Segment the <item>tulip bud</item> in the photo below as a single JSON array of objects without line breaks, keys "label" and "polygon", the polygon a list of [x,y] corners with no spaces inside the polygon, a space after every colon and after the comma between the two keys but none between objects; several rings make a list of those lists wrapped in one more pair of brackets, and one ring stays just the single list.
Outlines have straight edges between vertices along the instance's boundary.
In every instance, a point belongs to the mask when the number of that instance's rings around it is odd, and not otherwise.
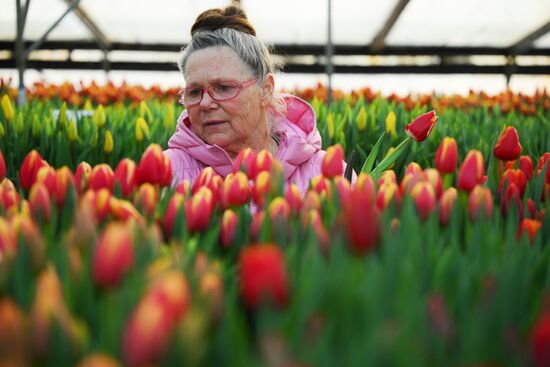
[{"label": "tulip bud", "polygon": [[211,190],[206,187],[201,187],[190,199],[184,203],[187,223],[188,230],[192,232],[205,230],[209,224],[215,202]]},{"label": "tulip bud", "polygon": [[254,177],[248,177],[253,180],[260,172],[265,171],[271,172],[275,165],[273,155],[267,150],[263,149],[257,154],[252,175]]},{"label": "tulip bud", "polygon": [[95,166],[91,171],[88,177],[88,185],[90,189],[96,191],[100,190],[104,188],[112,192],[114,185],[115,181],[115,177],[114,173],[109,165],[103,163]]},{"label": "tulip bud", "polygon": [[270,194],[272,184],[271,175],[268,171],[262,171],[256,176],[252,190],[252,197],[254,201],[259,208],[263,208],[265,204],[265,198]]},{"label": "tulip bud", "polygon": [[142,216],[132,204],[132,203],[126,200],[118,199],[115,197],[111,197],[110,202],[109,200],[110,211],[114,218],[121,221],[126,222],[131,220],[138,224],[141,228],[144,226],[145,222]]},{"label": "tulip bud", "polygon": [[54,195],[56,200],[56,204],[59,209],[62,208],[65,202],[66,196],[70,185],[74,191],[75,190],[74,183],[74,178],[71,171],[66,165],[56,171],[56,182]]},{"label": "tulip bud", "polygon": [[359,132],[363,132],[366,128],[367,124],[367,115],[366,110],[364,106],[361,106],[361,107],[358,112],[356,119],[356,125]]},{"label": "tulip bud", "polygon": [[328,147],[325,155],[323,159],[321,168],[323,176],[329,179],[343,174],[344,172],[343,164],[344,154],[342,146],[339,144],[332,146]]},{"label": "tulip bud", "polygon": [[111,132],[108,130],[106,130],[105,135],[105,141],[103,149],[106,154],[108,154],[112,153],[114,145],[113,138]]},{"label": "tulip bud", "polygon": [[458,151],[457,144],[455,139],[450,137],[445,137],[441,142],[436,152],[435,163],[437,170],[443,174],[449,174],[455,171],[458,159]]},{"label": "tulip bud", "polygon": [[165,187],[167,187],[171,185],[172,179],[172,168],[170,159],[167,155],[163,155],[164,157],[164,169],[163,174],[164,172],[163,178],[160,184],[160,186]]},{"label": "tulip bud", "polygon": [[175,188],[175,192],[178,193],[182,194],[185,198],[189,193],[190,187],[190,185],[189,181],[185,180],[182,180]]},{"label": "tulip bud", "polygon": [[509,169],[505,171],[500,180],[499,187],[499,194],[501,195],[503,194],[502,190],[505,185],[508,186],[512,184],[516,185],[519,191],[520,197],[523,197],[527,184],[527,180],[523,171],[519,169]]},{"label": "tulip bud", "polygon": [[171,237],[178,212],[183,207],[184,203],[184,196],[176,192],[170,199],[164,216],[164,220],[163,225],[164,231],[167,237]]},{"label": "tulip bud", "polygon": [[92,263],[92,274],[94,282],[100,287],[111,288],[116,286],[121,280],[124,275],[131,267],[134,261],[134,255],[133,244],[134,240],[132,228],[127,225],[116,223],[109,223],[100,236],[97,242],[94,253]]},{"label": "tulip bud", "polygon": [[389,114],[386,116],[385,123],[385,131],[393,137],[396,136],[396,116],[393,110],[387,113]]},{"label": "tulip bud", "polygon": [[103,105],[100,104],[94,112],[93,119],[94,122],[98,128],[99,128],[103,127],[106,123],[106,116],[105,111]]},{"label": "tulip bud", "polygon": [[434,189],[437,199],[441,196],[443,189],[443,187],[442,178],[438,170],[432,168],[428,168],[424,170],[424,175],[427,181],[431,184]]},{"label": "tulip bud", "polygon": [[381,235],[379,219],[379,215],[375,208],[371,198],[358,191],[354,191],[349,207],[345,212],[345,221],[347,234],[349,239],[348,244],[351,251],[357,254],[364,254],[372,250],[378,245]]},{"label": "tulip bud", "polygon": [[214,171],[212,167],[205,167],[198,176],[193,183],[192,188],[192,194],[194,194],[203,186],[207,187],[214,193],[218,193],[220,187],[223,183],[223,179]]},{"label": "tulip bud", "polygon": [[150,144],[142,155],[138,168],[138,172],[139,182],[142,183],[148,182],[154,185],[163,183],[166,166],[165,165],[164,156],[161,147],[157,144]]},{"label": "tulip bud", "polygon": [[56,172],[54,168],[50,166],[42,166],[38,171],[36,177],[35,184],[41,182],[46,188],[51,197],[54,195],[56,188]]},{"label": "tulip bud", "polygon": [[0,182],[0,209],[7,211],[11,210],[12,208],[16,208],[20,201],[20,198],[13,184],[9,179],[6,178]]},{"label": "tulip bud", "polygon": [[142,142],[145,138],[149,138],[149,128],[147,124],[147,123],[143,117],[138,117],[136,121],[135,128],[136,139],[138,142]]},{"label": "tulip bud", "polygon": [[302,211],[304,211],[308,212],[312,210],[320,211],[321,209],[322,204],[321,203],[321,199],[320,195],[316,192],[312,190],[306,192],[303,203],[302,207]]},{"label": "tulip bud", "polygon": [[280,222],[287,223],[290,216],[290,206],[283,197],[275,197],[268,207],[268,213],[272,222],[278,223]]},{"label": "tulip bud", "polygon": [[2,98],[1,104],[6,120],[10,121],[12,120],[14,115],[14,111],[10,100],[7,94],[5,94]]},{"label": "tulip bud", "polygon": [[433,188],[429,182],[419,182],[412,188],[411,195],[413,197],[416,207],[418,213],[419,213],[421,220],[425,221],[430,215],[434,211],[436,204],[436,197],[435,192]]},{"label": "tulip bud", "polygon": [[253,180],[256,177],[251,177],[255,174],[254,169],[256,158],[256,156],[251,148],[246,148],[241,150],[233,162],[232,169],[234,173],[241,171],[245,172],[248,178]]},{"label": "tulip bud", "polygon": [[134,200],[135,206],[139,209],[143,210],[144,214],[149,217],[153,217],[155,212],[158,201],[158,193],[157,188],[149,183],[143,183],[139,188]]},{"label": "tulip bud", "polygon": [[351,195],[353,190],[350,183],[347,179],[342,176],[336,176],[333,180],[334,186],[338,194],[338,199],[341,207],[345,207],[349,205],[349,201],[351,200]]},{"label": "tulip bud", "polygon": [[220,189],[220,201],[223,208],[236,207],[241,206],[247,203],[249,199],[251,190],[248,184],[248,180],[246,174],[239,171],[228,175]]},{"label": "tulip bud", "polygon": [[191,302],[191,292],[187,280],[182,272],[178,270],[170,270],[161,274],[153,280],[146,293],[146,297],[152,298],[158,301],[161,305],[165,313],[168,314],[173,323],[177,323],[181,317],[185,314],[189,307]]},{"label": "tulip bud", "polygon": [[401,193],[398,186],[394,182],[389,181],[380,186],[378,191],[376,195],[376,207],[381,211],[388,207],[393,200],[398,211],[401,205]]},{"label": "tulip bud", "polygon": [[87,162],[83,161],[77,167],[74,178],[74,184],[76,188],[79,195],[83,193],[87,189],[88,185],[88,179],[89,175],[92,170],[91,166]]},{"label": "tulip bud", "polygon": [[442,194],[439,200],[439,221],[442,226],[446,226],[448,225],[454,204],[457,198],[457,191],[454,187],[450,187]]},{"label": "tulip bud", "polygon": [[235,234],[237,228],[238,218],[237,214],[231,209],[226,209],[222,217],[221,224],[219,239],[220,244],[225,248],[229,248],[234,240]]},{"label": "tulip bud", "polygon": [[511,126],[507,126],[503,131],[499,137],[497,142],[494,148],[493,152],[496,158],[501,160],[510,161],[518,159],[520,155],[522,150],[522,146],[519,142],[519,138],[517,130]]},{"label": "tulip bud", "polygon": [[5,162],[4,157],[1,151],[0,152],[0,181],[2,181],[6,176],[6,166]]},{"label": "tulip bud", "polygon": [[81,201],[82,204],[91,208],[98,222],[102,221],[110,214],[111,210],[110,201],[112,197],[111,192],[107,189],[101,189],[97,191],[90,190],[85,193]]},{"label": "tulip bud", "polygon": [[49,222],[51,215],[51,202],[50,195],[45,185],[41,183],[36,183],[31,189],[29,197],[29,204],[32,214],[34,218],[41,218],[47,222]]},{"label": "tulip bud", "polygon": [[[397,184],[397,178],[395,172],[396,171],[390,170],[386,170],[388,171],[384,171],[381,176],[377,182],[377,187],[383,186],[382,185],[386,182],[392,182],[396,184]],[[358,176],[358,180],[359,182],[359,178]]]},{"label": "tulip bud", "polygon": [[30,189],[36,180],[37,173],[40,168],[47,165],[47,164],[36,150],[33,150],[27,154],[21,166],[19,174],[20,178],[20,184],[23,189],[28,190]]},{"label": "tulip bud", "polygon": [[488,219],[492,216],[493,210],[493,200],[491,192],[489,189],[480,185],[476,185],[470,193],[469,198],[468,204],[469,216],[472,221],[476,221],[479,216],[480,212],[484,214],[484,217]]},{"label": "tulip bud", "polygon": [[404,176],[411,174],[413,175],[416,174],[423,172],[423,170],[421,166],[416,162],[413,161],[408,164],[406,169],[405,172]]},{"label": "tulip bud", "polygon": [[526,218],[521,221],[519,229],[517,236],[518,239],[520,239],[523,233],[527,232],[530,242],[531,243],[533,243],[535,239],[537,233],[540,229],[542,225],[541,221],[527,218]]},{"label": "tulip bud", "polygon": [[470,192],[476,185],[480,185],[484,183],[486,179],[484,161],[483,156],[481,152],[477,150],[470,150],[468,153],[459,170],[458,177],[458,189],[464,191]]},{"label": "tulip bud", "polygon": [[78,133],[76,123],[74,119],[71,119],[69,124],[68,127],[67,136],[68,134],[68,139],[72,142],[76,141],[78,138]]},{"label": "tulip bud", "polygon": [[301,209],[303,203],[302,196],[300,190],[296,184],[292,183],[292,184],[288,185],[285,191],[284,197],[288,203],[290,208],[293,215],[298,215]]},{"label": "tulip bud", "polygon": [[332,113],[333,112],[329,112],[326,119],[327,128],[328,136],[331,140],[334,136],[334,129],[335,131],[334,122],[334,117]]},{"label": "tulip bud", "polygon": [[114,172],[115,182],[119,183],[124,197],[129,197],[134,191],[138,185],[139,180],[138,177],[138,170],[135,162],[128,158],[123,158],[119,163],[116,168]]},{"label": "tulip bud", "polygon": [[504,193],[501,198],[501,212],[504,217],[507,216],[510,209],[511,204],[515,203],[520,219],[520,221],[523,217],[523,207],[521,199],[521,194],[520,189],[515,183],[511,182],[507,187]]},{"label": "tulip bud", "polygon": [[529,181],[533,175],[534,171],[533,163],[531,159],[528,155],[524,155],[520,157],[519,165],[519,169],[522,170],[526,177],[527,181]]},{"label": "tulip bud", "polygon": [[400,183],[400,191],[404,194],[410,194],[410,193],[412,189],[417,183],[427,181],[427,179],[426,174],[422,171],[415,171],[412,173],[406,173]]},{"label": "tulip bud", "polygon": [[316,192],[322,197],[324,196],[328,198],[330,198],[331,189],[330,188],[330,181],[325,177],[321,175],[320,175],[313,177],[310,182],[311,188]]},{"label": "tulip bud", "polygon": [[251,309],[257,309],[262,303],[266,301],[280,307],[284,307],[288,302],[289,296],[287,274],[284,256],[280,248],[272,244],[264,244],[260,245],[247,247],[242,250],[239,257],[239,266],[240,294],[246,306]]},{"label": "tulip bud", "polygon": [[434,127],[437,121],[437,117],[435,111],[431,111],[418,117],[412,122],[406,125],[405,128],[406,133],[417,141],[420,142],[424,141],[430,134]]}]

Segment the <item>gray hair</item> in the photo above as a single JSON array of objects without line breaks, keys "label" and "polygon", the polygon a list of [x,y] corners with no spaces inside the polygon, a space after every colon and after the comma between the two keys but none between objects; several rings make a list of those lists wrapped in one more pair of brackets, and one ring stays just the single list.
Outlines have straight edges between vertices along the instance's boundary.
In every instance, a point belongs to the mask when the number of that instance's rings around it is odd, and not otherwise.
[{"label": "gray hair", "polygon": [[[191,41],[182,51],[178,62],[178,66],[181,72],[185,75],[186,64],[189,57],[194,52],[211,47],[220,47],[227,46],[237,53],[240,58],[249,68],[255,77],[263,84],[267,75],[275,72],[276,67],[271,58],[270,52],[267,46],[257,37],[232,28],[220,28],[215,30],[209,30],[199,31],[193,34]],[[285,114],[286,110],[286,105],[283,99],[273,97],[270,108],[274,113]],[[268,119],[269,128],[271,129],[270,119]]]}]

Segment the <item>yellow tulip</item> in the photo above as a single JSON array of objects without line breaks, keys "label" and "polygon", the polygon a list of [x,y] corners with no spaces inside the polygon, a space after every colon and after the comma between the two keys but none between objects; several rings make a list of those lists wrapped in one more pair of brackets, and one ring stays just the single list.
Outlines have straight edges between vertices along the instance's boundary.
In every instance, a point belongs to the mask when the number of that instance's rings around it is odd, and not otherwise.
[{"label": "yellow tulip", "polygon": [[145,102],[141,100],[140,105],[140,117],[144,118],[148,121],[152,121],[152,114],[149,108]]},{"label": "yellow tulip", "polygon": [[387,116],[385,121],[386,125],[386,132],[392,136],[396,136],[396,117],[394,112],[392,111],[390,111]]},{"label": "yellow tulip", "polygon": [[166,111],[164,115],[163,125],[165,129],[173,130],[175,119],[174,103],[169,103],[168,102]]},{"label": "yellow tulip", "polygon": [[68,137],[71,142],[73,142],[77,140],[78,138],[77,128],[76,123],[74,119],[71,119],[68,126]]},{"label": "yellow tulip", "polygon": [[84,110],[88,110],[89,111],[93,110],[93,107],[91,102],[90,99],[86,99],[85,103],[83,107]]},{"label": "yellow tulip", "polygon": [[59,111],[58,123],[63,130],[67,125],[68,122],[67,117],[67,106],[65,102],[64,101]]},{"label": "yellow tulip", "polygon": [[93,120],[96,125],[96,126],[100,128],[104,126],[106,122],[106,116],[105,111],[103,105],[99,105],[95,111],[93,116]]},{"label": "yellow tulip", "polygon": [[136,122],[136,128],[135,130],[136,134],[136,138],[138,142],[142,142],[144,139],[144,137],[148,137],[149,135],[149,129],[147,124],[144,118],[139,116]]},{"label": "yellow tulip", "polygon": [[106,154],[110,154],[113,150],[114,143],[113,142],[113,138],[111,133],[108,129],[105,133],[105,138],[104,151]]},{"label": "yellow tulip", "polygon": [[332,112],[330,112],[327,117],[327,121],[328,137],[332,139],[334,135],[334,129],[335,131],[334,124],[334,118]]},{"label": "yellow tulip", "polygon": [[2,108],[5,116],[8,121],[12,120],[12,119],[14,115],[14,110],[13,110],[11,102],[8,96],[9,95],[4,95],[1,102]]},{"label": "yellow tulip", "polygon": [[367,115],[364,106],[362,106],[359,111],[357,115],[356,122],[357,127],[360,132],[364,131],[366,129],[367,123]]}]

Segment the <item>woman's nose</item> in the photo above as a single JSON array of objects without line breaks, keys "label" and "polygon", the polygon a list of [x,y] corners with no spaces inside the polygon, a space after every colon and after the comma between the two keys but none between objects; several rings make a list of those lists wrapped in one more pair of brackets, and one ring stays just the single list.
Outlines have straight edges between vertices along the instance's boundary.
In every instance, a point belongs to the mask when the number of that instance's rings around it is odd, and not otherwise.
[{"label": "woman's nose", "polygon": [[212,98],[212,97],[208,91],[208,90],[205,89],[203,92],[202,98],[200,103],[200,107],[203,109],[210,109],[218,103]]}]

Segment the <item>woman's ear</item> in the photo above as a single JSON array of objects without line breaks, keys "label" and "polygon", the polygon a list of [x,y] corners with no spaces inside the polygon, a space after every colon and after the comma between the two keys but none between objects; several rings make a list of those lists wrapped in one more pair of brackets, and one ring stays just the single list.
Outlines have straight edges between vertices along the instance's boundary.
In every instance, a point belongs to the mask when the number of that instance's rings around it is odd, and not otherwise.
[{"label": "woman's ear", "polygon": [[274,91],[274,77],[272,73],[268,73],[266,76],[262,86],[261,85],[262,92],[261,103],[262,107],[268,107],[270,106]]}]

